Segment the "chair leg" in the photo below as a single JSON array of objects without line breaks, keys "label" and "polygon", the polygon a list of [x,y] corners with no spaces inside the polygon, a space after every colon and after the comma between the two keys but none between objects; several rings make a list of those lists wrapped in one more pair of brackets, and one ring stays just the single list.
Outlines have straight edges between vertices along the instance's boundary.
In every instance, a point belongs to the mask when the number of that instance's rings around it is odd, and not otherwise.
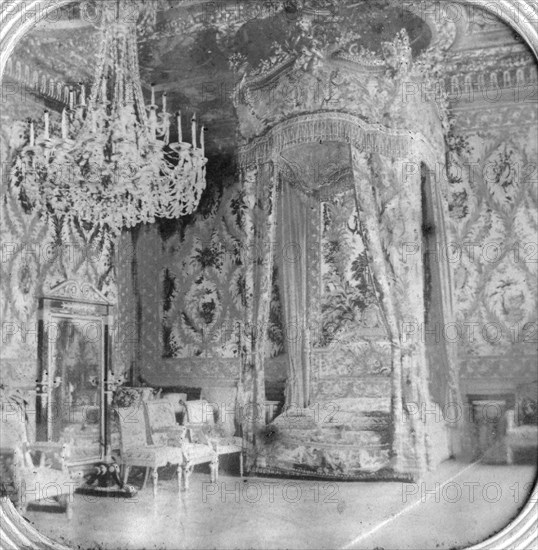
[{"label": "chair leg", "polygon": [[239,454],[239,461],[240,473],[240,477],[243,477],[243,453],[242,450]]},{"label": "chair leg", "polygon": [[141,489],[144,489],[147,483],[149,476],[149,475],[151,468],[147,467],[146,466],[145,473],[143,483]]},{"label": "chair leg", "polygon": [[182,466],[178,464],[177,469],[178,492],[179,494],[182,490],[183,486],[183,470]]},{"label": "chair leg", "polygon": [[189,487],[190,476],[193,470],[194,465],[190,462],[185,462],[182,467],[183,471],[183,486],[185,491],[187,491]]},{"label": "chair leg", "polygon": [[513,451],[510,445],[507,445],[506,450],[506,461],[508,465],[514,464],[513,463]]},{"label": "chair leg", "polygon": [[216,483],[218,479],[219,460],[217,454],[217,457],[210,462],[210,479],[212,483]]},{"label": "chair leg", "polygon": [[125,484],[127,483],[130,469],[130,466],[126,465],[124,466],[123,479],[123,483]]},{"label": "chair leg", "polygon": [[158,473],[158,469],[156,466],[152,471],[153,491],[153,493],[154,499],[157,495]]}]

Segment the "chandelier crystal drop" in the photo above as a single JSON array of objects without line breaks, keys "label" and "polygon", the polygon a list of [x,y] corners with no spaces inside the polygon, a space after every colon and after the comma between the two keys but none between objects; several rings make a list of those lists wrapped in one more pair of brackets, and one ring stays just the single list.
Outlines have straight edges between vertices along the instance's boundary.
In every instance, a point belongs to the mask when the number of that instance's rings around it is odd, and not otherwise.
[{"label": "chandelier crystal drop", "polygon": [[[154,86],[151,92],[151,104],[145,107],[139,70],[135,22],[131,18],[132,9],[126,0],[118,0],[116,14],[104,21],[101,31],[101,48],[98,58],[93,85],[88,100],[83,84],[78,91],[71,90],[69,105],[62,113],[61,135],[52,135],[49,114],[45,111],[43,131],[36,138],[34,122],[30,123],[28,141],[19,153],[12,171],[12,183],[28,206],[45,215],[55,215],[103,226],[116,233],[140,223],[152,223],[157,218],[177,218],[191,213],[196,209],[205,186],[204,127],[200,133],[200,147],[196,145],[196,119],[192,118],[192,144],[183,141],[181,126],[181,112],[174,116],[167,112],[166,93],[162,97],[162,108],[157,107]],[[178,138],[177,143],[170,143],[170,130],[172,123],[177,124]]]}]

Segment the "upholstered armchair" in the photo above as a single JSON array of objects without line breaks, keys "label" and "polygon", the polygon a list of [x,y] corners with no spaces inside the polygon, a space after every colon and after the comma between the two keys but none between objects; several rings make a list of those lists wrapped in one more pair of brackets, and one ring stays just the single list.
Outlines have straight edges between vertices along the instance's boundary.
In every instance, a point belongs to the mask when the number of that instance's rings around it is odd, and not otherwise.
[{"label": "upholstered armchair", "polygon": [[[160,438],[155,442],[148,437],[149,431],[147,427],[145,406],[141,403],[128,407],[117,409],[119,427],[121,439],[121,462],[124,468],[123,475],[123,482],[127,483],[130,467],[144,467],[146,471],[142,487],[144,489],[151,470],[153,485],[153,495],[156,496],[158,483],[158,468],[168,464],[177,465],[178,491],[182,488],[182,480],[183,452],[181,447],[169,444],[168,438]],[[177,436],[179,442],[182,436],[179,432]]]},{"label": "upholstered armchair", "polygon": [[509,465],[513,463],[514,450],[526,449],[524,450],[533,449],[538,453],[538,425],[534,424],[522,425],[517,426],[515,419],[515,411],[511,409],[505,412],[506,428],[505,438],[506,456],[506,461]]},{"label": "upholstered armchair", "polygon": [[150,436],[154,444],[165,444],[180,447],[183,455],[184,488],[188,489],[190,476],[194,467],[199,464],[209,463],[210,468],[210,478],[212,482],[216,481],[218,472],[218,455],[211,446],[203,442],[194,441],[187,427],[177,424],[172,403],[166,399],[147,401],[145,405],[149,422]]},{"label": "upholstered armchair", "polygon": [[10,404],[6,407],[3,403],[0,433],[0,444],[3,453],[11,453],[13,457],[12,468],[12,479],[15,487],[17,503],[19,509],[23,514],[30,502],[44,501],[48,503],[54,499],[64,509],[69,520],[72,516],[72,504],[74,492],[77,482],[70,477],[66,462],[69,454],[69,447],[66,443],[43,442],[29,443],[24,408]]},{"label": "upholstered armchair", "polygon": [[507,464],[512,464],[514,459],[514,451],[519,452],[530,452],[534,454],[533,459],[536,460],[536,453],[538,453],[538,404],[537,400],[538,390],[538,383],[535,381],[519,385],[516,389],[516,393],[515,408],[507,410],[505,414],[505,421],[506,429],[505,438],[506,460]]},{"label": "upholstered armchair", "polygon": [[186,415],[186,420],[185,424],[195,436],[210,445],[214,450],[218,456],[239,453],[240,476],[243,477],[243,445],[242,438],[230,435],[223,422],[219,423],[215,422],[215,417],[219,411],[215,411],[215,405],[203,399],[199,400],[185,401]]}]

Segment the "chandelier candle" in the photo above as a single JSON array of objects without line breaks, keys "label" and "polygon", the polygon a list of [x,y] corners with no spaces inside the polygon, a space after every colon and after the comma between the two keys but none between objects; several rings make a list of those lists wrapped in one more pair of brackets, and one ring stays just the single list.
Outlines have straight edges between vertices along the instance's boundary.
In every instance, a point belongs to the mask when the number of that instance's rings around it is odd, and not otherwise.
[{"label": "chandelier candle", "polygon": [[86,105],[86,92],[84,84],[81,81],[80,86],[80,99],[79,101],[81,106],[85,107]]},{"label": "chandelier candle", "polygon": [[177,117],[178,135],[178,143],[182,143],[183,141],[182,132],[181,115],[181,111],[178,111],[177,113]]},{"label": "chandelier candle", "polygon": [[62,112],[62,119],[61,126],[62,136],[62,140],[67,140],[68,136],[68,121],[67,110],[64,108]]},{"label": "chandelier candle", "polygon": [[170,116],[166,109],[166,91],[162,98],[163,111],[162,116],[162,128],[163,126],[162,132],[163,140],[166,145],[168,145],[170,141]]},{"label": "chandelier candle", "polygon": [[150,107],[149,122],[150,130],[152,137],[155,138],[156,136],[157,117],[156,116],[156,107],[153,101]]},{"label": "chandelier candle", "polygon": [[47,141],[49,138],[49,112],[50,111],[46,110],[44,112],[44,118],[45,126],[44,133],[44,137]]},{"label": "chandelier candle", "polygon": [[192,136],[192,144],[193,148],[196,148],[196,115],[194,112],[192,119],[192,132],[191,130]]}]

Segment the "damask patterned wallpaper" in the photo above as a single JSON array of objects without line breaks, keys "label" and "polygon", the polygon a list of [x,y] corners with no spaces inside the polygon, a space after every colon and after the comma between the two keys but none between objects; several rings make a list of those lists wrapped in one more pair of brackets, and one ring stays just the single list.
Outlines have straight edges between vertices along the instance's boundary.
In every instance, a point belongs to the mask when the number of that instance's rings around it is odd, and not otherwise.
[{"label": "damask patterned wallpaper", "polygon": [[192,225],[187,226],[182,235],[176,235],[164,242],[164,263],[161,275],[162,280],[163,336],[164,356],[171,358],[205,356],[233,357],[238,355],[238,343],[237,324],[241,317],[243,295],[242,286],[241,228],[239,224],[239,209],[246,207],[238,189],[233,187],[224,190],[208,213],[196,215]]},{"label": "damask patterned wallpaper", "polygon": [[[208,167],[208,184],[196,214],[177,221],[165,222],[141,229],[135,248],[138,290],[141,302],[141,318],[140,375],[144,381],[157,385],[200,384],[202,380],[212,379],[214,383],[234,383],[239,377],[241,339],[245,337],[240,328],[244,320],[244,266],[246,261],[255,257],[257,250],[247,250],[244,244],[243,213],[250,206],[237,181],[234,164],[231,158],[225,157],[213,162],[213,166]],[[283,345],[277,268],[273,275],[273,297],[268,328],[267,357],[279,357],[283,351]],[[284,376],[281,360],[274,363],[274,377],[281,380]]]},{"label": "damask patterned wallpaper", "polygon": [[[37,374],[37,344],[38,299],[51,288],[68,279],[90,283],[98,289],[113,303],[117,303],[116,288],[115,261],[116,248],[106,235],[97,229],[52,218],[47,222],[25,209],[17,197],[8,191],[9,168],[13,160],[12,155],[22,143],[28,130],[25,121],[28,117],[39,118],[45,105],[26,95],[23,102],[17,95],[6,95],[2,110],[1,152],[2,186],[0,197],[0,242],[1,248],[0,277],[0,320],[2,343],[0,358],[2,370],[1,383],[30,388],[34,387]],[[123,363],[116,336],[114,348],[114,359],[120,370]],[[53,113],[52,125],[59,121]]]},{"label": "damask patterned wallpaper", "polygon": [[[506,58],[504,75],[498,76],[498,51],[490,55],[466,54],[466,61],[458,60],[453,67],[453,79],[458,80],[458,75],[465,74],[468,94],[453,102],[455,121],[448,159],[450,189],[449,250],[438,251],[441,261],[451,261],[454,277],[454,299],[457,327],[445,335],[458,349],[461,360],[461,376],[469,378],[491,377],[536,379],[537,325],[538,217],[538,174],[536,160],[538,156],[538,105],[536,101],[536,64],[531,54],[519,51]],[[484,83],[499,83],[493,87],[484,87]]]}]

